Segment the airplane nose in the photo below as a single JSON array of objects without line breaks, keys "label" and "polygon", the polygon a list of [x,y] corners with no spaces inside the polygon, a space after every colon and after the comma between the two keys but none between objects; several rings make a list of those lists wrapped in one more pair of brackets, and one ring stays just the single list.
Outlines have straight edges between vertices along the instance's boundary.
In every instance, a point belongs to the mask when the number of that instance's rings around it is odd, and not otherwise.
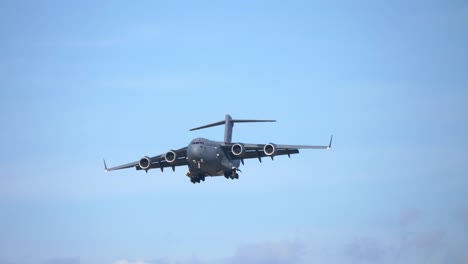
[{"label": "airplane nose", "polygon": [[192,160],[193,159],[197,160],[199,159],[203,156],[204,150],[202,145],[193,145],[190,147],[190,151],[189,154]]}]

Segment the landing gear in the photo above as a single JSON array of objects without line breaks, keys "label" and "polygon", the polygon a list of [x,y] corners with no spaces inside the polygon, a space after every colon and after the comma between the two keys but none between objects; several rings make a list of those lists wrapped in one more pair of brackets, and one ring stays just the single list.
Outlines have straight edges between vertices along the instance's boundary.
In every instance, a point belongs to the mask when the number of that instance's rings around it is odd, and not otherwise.
[{"label": "landing gear", "polygon": [[241,171],[240,170],[234,167],[233,167],[231,171],[227,172],[226,171],[224,175],[226,179],[231,179],[231,180],[235,179],[239,179],[239,173],[238,175],[237,171]]},{"label": "landing gear", "polygon": [[234,172],[230,177],[233,181],[233,179],[238,179],[239,177],[238,173]]},{"label": "landing gear", "polygon": [[190,180],[193,184],[198,183],[200,183],[200,181],[205,181],[205,176],[203,175],[197,175],[199,176],[191,177]]},{"label": "landing gear", "polygon": [[196,177],[191,178],[190,180],[193,184],[198,183],[200,183],[200,178]]}]

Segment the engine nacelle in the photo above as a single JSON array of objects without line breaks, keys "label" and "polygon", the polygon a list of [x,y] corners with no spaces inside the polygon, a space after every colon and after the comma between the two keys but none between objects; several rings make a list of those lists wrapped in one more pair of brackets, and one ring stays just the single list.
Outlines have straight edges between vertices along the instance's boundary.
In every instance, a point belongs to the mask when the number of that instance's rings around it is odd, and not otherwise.
[{"label": "engine nacelle", "polygon": [[146,170],[150,169],[151,165],[151,159],[149,157],[145,156],[146,157],[141,158],[139,162],[139,165],[141,169]]},{"label": "engine nacelle", "polygon": [[231,151],[235,156],[243,156],[245,153],[245,149],[244,145],[240,143],[237,143],[233,145],[232,144]]},{"label": "engine nacelle", "polygon": [[171,164],[175,163],[177,159],[177,155],[175,151],[171,150],[167,152],[166,152],[164,157],[165,157],[166,162],[170,163]]},{"label": "engine nacelle", "polygon": [[269,156],[273,156],[276,155],[277,151],[277,146],[274,144],[273,143],[269,143],[264,146],[264,151],[265,155]]}]

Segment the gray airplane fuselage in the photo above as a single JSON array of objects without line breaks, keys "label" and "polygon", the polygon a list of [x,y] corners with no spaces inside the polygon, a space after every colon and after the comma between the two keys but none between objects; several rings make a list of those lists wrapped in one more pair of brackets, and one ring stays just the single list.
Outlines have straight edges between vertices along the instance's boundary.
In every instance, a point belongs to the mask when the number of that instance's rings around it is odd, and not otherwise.
[{"label": "gray airplane fuselage", "polygon": [[189,175],[198,176],[221,176],[232,171],[233,168],[238,168],[240,164],[240,160],[232,160],[230,157],[221,147],[222,142],[213,141],[203,138],[194,138],[187,147],[187,158],[189,169]]}]

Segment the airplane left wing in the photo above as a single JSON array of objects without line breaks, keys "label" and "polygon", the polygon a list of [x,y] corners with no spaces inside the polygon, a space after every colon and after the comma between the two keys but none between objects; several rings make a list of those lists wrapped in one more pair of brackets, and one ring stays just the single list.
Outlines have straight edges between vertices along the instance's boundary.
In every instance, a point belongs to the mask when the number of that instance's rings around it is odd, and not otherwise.
[{"label": "airplane left wing", "polygon": [[163,154],[151,157],[144,156],[141,160],[130,163],[109,168],[108,169],[105,160],[104,162],[105,172],[116,170],[124,169],[133,167],[137,170],[144,170],[146,171],[150,169],[159,168],[163,171],[167,167],[171,167],[174,171],[176,166],[188,165],[188,163],[186,158],[187,154],[187,147],[176,150],[172,150]]},{"label": "airplane left wing", "polygon": [[229,152],[230,157],[233,159],[241,159],[239,160],[254,158],[258,158],[261,163],[261,157],[272,157],[282,155],[288,155],[295,154],[299,153],[299,149],[327,149],[331,148],[333,136],[331,136],[330,140],[328,145],[295,145],[275,144],[271,143],[267,144],[261,144],[239,143],[224,143],[220,146],[226,151]]}]

